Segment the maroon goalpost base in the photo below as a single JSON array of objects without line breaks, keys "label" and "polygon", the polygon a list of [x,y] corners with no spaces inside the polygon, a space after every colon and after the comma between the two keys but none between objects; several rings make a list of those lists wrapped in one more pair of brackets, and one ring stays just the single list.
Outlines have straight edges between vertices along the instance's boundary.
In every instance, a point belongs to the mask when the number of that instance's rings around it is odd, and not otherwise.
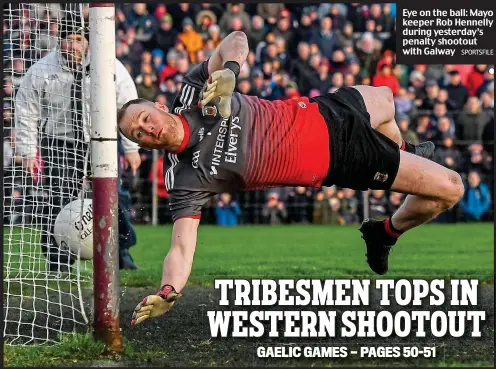
[{"label": "maroon goalpost base", "polygon": [[103,341],[110,352],[122,352],[122,337],[120,329],[119,302],[119,269],[118,246],[118,182],[116,100],[115,73],[115,9],[113,3],[92,3],[89,10],[90,46],[91,60],[90,66],[91,82],[91,147],[93,176],[92,180],[93,190],[93,227],[94,239],[93,243],[94,251],[93,263],[94,305],[93,333],[96,340]]}]

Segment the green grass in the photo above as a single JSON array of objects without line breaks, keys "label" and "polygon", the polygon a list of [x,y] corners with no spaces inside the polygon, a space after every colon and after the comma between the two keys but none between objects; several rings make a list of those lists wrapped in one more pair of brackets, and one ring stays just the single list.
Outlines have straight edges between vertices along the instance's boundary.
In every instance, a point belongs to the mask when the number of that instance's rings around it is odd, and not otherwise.
[{"label": "green grass", "polygon": [[61,336],[60,344],[54,345],[10,346],[4,345],[4,367],[38,367],[79,366],[96,365],[104,367],[107,366],[115,366],[114,362],[120,362],[124,360],[128,362],[146,362],[156,358],[166,356],[165,352],[154,350],[153,352],[140,347],[136,347],[125,342],[123,352],[118,354],[108,352],[102,342],[95,341],[90,334],[70,334]]},{"label": "green grass", "polygon": [[60,344],[49,346],[45,345],[21,346],[4,346],[4,366],[16,367],[31,366],[57,366],[63,363],[73,365],[82,361],[86,361],[90,358],[97,358],[102,356],[105,351],[105,347],[103,343],[94,341],[91,335],[70,334],[61,336]]},{"label": "green grass", "polygon": [[[209,285],[218,277],[274,278],[281,277],[365,277],[376,278],[365,262],[365,247],[356,226],[337,227],[321,226],[270,226],[250,226],[227,228],[201,225],[192,273],[189,284]],[[390,256],[390,270],[387,276],[392,278],[411,277],[443,278],[462,277],[472,277],[492,281],[494,276],[493,224],[425,225],[405,234]],[[156,286],[160,283],[163,259],[170,247],[171,227],[137,227],[138,244],[130,250],[141,271],[125,271],[120,274],[122,286],[143,287]]]},{"label": "green grass", "polygon": [[[201,226],[190,285],[210,285],[218,277],[272,278],[285,277],[295,278],[358,277],[376,278],[365,262],[365,248],[357,227],[301,226],[247,226],[231,228],[223,228],[211,226]],[[405,234],[392,253],[390,259],[390,271],[387,276],[392,278],[411,277],[440,278],[467,277],[480,279],[493,284],[494,276],[493,224],[482,224],[426,225]],[[163,357],[167,352],[148,352],[127,344],[124,353],[117,357],[105,357],[103,346],[87,335],[70,335],[62,340],[61,345],[21,347],[4,346],[4,366],[43,366],[78,365],[99,362],[103,365],[123,361],[144,363],[152,358]],[[137,226],[138,244],[130,250],[141,270],[137,271],[121,271],[121,287],[144,287],[155,288],[160,284],[163,259],[170,247],[171,227]],[[460,366],[461,363],[438,363],[444,366]],[[14,235],[12,239],[17,240],[14,244],[21,245],[21,237]],[[23,268],[29,268],[28,261],[22,260]],[[474,361],[473,366],[482,365]]]},{"label": "green grass", "polygon": [[[311,277],[315,278],[336,277],[375,277],[365,262],[365,248],[357,226],[247,226],[228,228],[200,226],[194,265],[189,284],[210,285],[218,277],[272,278],[285,277]],[[494,274],[494,244],[493,225],[489,223],[445,225],[428,224],[404,234],[390,256],[390,270],[387,276],[392,278],[411,277],[443,278],[462,277],[473,277],[492,281]],[[121,271],[121,285],[132,287],[155,287],[160,283],[163,260],[170,246],[172,226],[137,226],[138,244],[130,249],[140,271]],[[41,250],[34,244],[38,236],[33,231],[22,241],[17,231],[11,236],[12,252],[29,252],[31,257],[21,261],[15,256],[9,258],[14,270],[43,270]],[[91,267],[83,273],[91,279]],[[3,238],[7,243],[7,232]]]}]

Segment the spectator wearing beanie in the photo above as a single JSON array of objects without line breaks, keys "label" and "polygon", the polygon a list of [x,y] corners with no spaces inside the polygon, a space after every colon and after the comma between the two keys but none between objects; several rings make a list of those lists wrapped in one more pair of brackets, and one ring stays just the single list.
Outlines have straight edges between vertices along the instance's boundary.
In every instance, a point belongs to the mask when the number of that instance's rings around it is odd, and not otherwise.
[{"label": "spectator wearing beanie", "polygon": [[214,24],[210,26],[208,30],[208,36],[209,34],[208,40],[212,40],[213,42],[213,47],[216,48],[219,46],[222,40],[221,37],[221,31],[220,27],[216,24]]},{"label": "spectator wearing beanie", "polygon": [[172,49],[168,52],[167,57],[166,64],[160,73],[159,78],[160,83],[162,83],[168,78],[176,74],[177,72],[177,62],[178,56],[174,49]]},{"label": "spectator wearing beanie", "polygon": [[160,49],[156,49],[152,50],[152,65],[155,70],[160,74],[165,65],[164,62],[164,52]]},{"label": "spectator wearing beanie", "polygon": [[201,34],[195,31],[193,27],[193,21],[189,18],[185,18],[182,23],[183,31],[179,35],[179,40],[184,46],[188,54],[191,63],[196,63],[196,52],[204,46]]},{"label": "spectator wearing beanie", "polygon": [[165,14],[161,19],[160,23],[160,27],[154,36],[155,38],[155,43],[157,47],[165,52],[173,48],[176,42],[178,36],[178,32],[176,29],[172,28],[173,24],[173,20],[171,14]]}]

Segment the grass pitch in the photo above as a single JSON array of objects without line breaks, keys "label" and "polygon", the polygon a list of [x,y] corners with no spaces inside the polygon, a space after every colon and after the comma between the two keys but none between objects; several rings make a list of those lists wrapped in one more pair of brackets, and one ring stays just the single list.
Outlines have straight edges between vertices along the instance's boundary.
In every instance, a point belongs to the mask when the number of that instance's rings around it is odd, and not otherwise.
[{"label": "grass pitch", "polygon": [[[433,224],[420,227],[404,235],[390,256],[390,270],[385,278],[447,278],[464,277],[481,279],[487,286],[488,297],[484,299],[488,313],[488,327],[482,340],[472,340],[468,337],[427,343],[447,348],[448,354],[435,360],[394,362],[382,359],[356,361],[344,361],[325,359],[315,359],[309,362],[290,360],[254,361],[253,354],[255,341],[244,339],[210,339],[205,309],[215,309],[214,294],[211,285],[216,278],[332,278],[336,277],[377,278],[366,265],[364,243],[356,226],[248,226],[229,228],[201,226],[192,274],[185,292],[185,298],[163,319],[157,319],[138,327],[130,327],[129,320],[135,305],[145,296],[156,291],[160,284],[163,258],[170,247],[171,227],[137,226],[138,244],[130,250],[141,270],[137,271],[122,271],[120,275],[121,285],[121,324],[125,345],[125,353],[116,357],[105,357],[102,346],[85,335],[70,336],[56,347],[4,347],[4,366],[162,366],[312,366],[323,367],[347,365],[358,366],[465,366],[492,367],[494,355],[494,303],[490,297],[494,280],[494,229],[492,224],[471,224],[439,225]],[[333,344],[332,340],[317,343],[325,345]]]},{"label": "grass pitch", "polygon": [[[210,285],[217,277],[276,278],[288,277],[292,278],[361,277],[373,278],[377,277],[368,267],[365,261],[365,245],[357,226],[292,226],[249,226],[226,228],[211,226],[200,226],[194,265],[189,283],[193,285]],[[386,277],[424,277],[431,278],[472,277],[492,281],[494,273],[494,263],[493,224],[471,224],[443,225],[426,225],[404,234],[390,255],[390,270]],[[159,287],[162,270],[162,261],[170,246],[171,227],[138,227],[138,244],[130,250],[141,271],[124,271],[121,275],[121,285],[135,287]]]}]

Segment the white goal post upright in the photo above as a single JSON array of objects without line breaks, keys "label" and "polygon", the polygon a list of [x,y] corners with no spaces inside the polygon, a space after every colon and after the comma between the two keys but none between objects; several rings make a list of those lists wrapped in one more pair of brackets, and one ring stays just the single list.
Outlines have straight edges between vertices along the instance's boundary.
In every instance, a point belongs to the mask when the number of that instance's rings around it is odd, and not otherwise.
[{"label": "white goal post upright", "polygon": [[91,145],[93,177],[93,206],[94,256],[93,265],[94,287],[94,335],[96,339],[104,341],[108,349],[119,352],[122,348],[122,338],[120,330],[119,311],[119,278],[118,239],[118,182],[117,133],[115,71],[115,8],[113,3],[91,3],[89,9],[91,98],[90,102],[91,110]]}]

